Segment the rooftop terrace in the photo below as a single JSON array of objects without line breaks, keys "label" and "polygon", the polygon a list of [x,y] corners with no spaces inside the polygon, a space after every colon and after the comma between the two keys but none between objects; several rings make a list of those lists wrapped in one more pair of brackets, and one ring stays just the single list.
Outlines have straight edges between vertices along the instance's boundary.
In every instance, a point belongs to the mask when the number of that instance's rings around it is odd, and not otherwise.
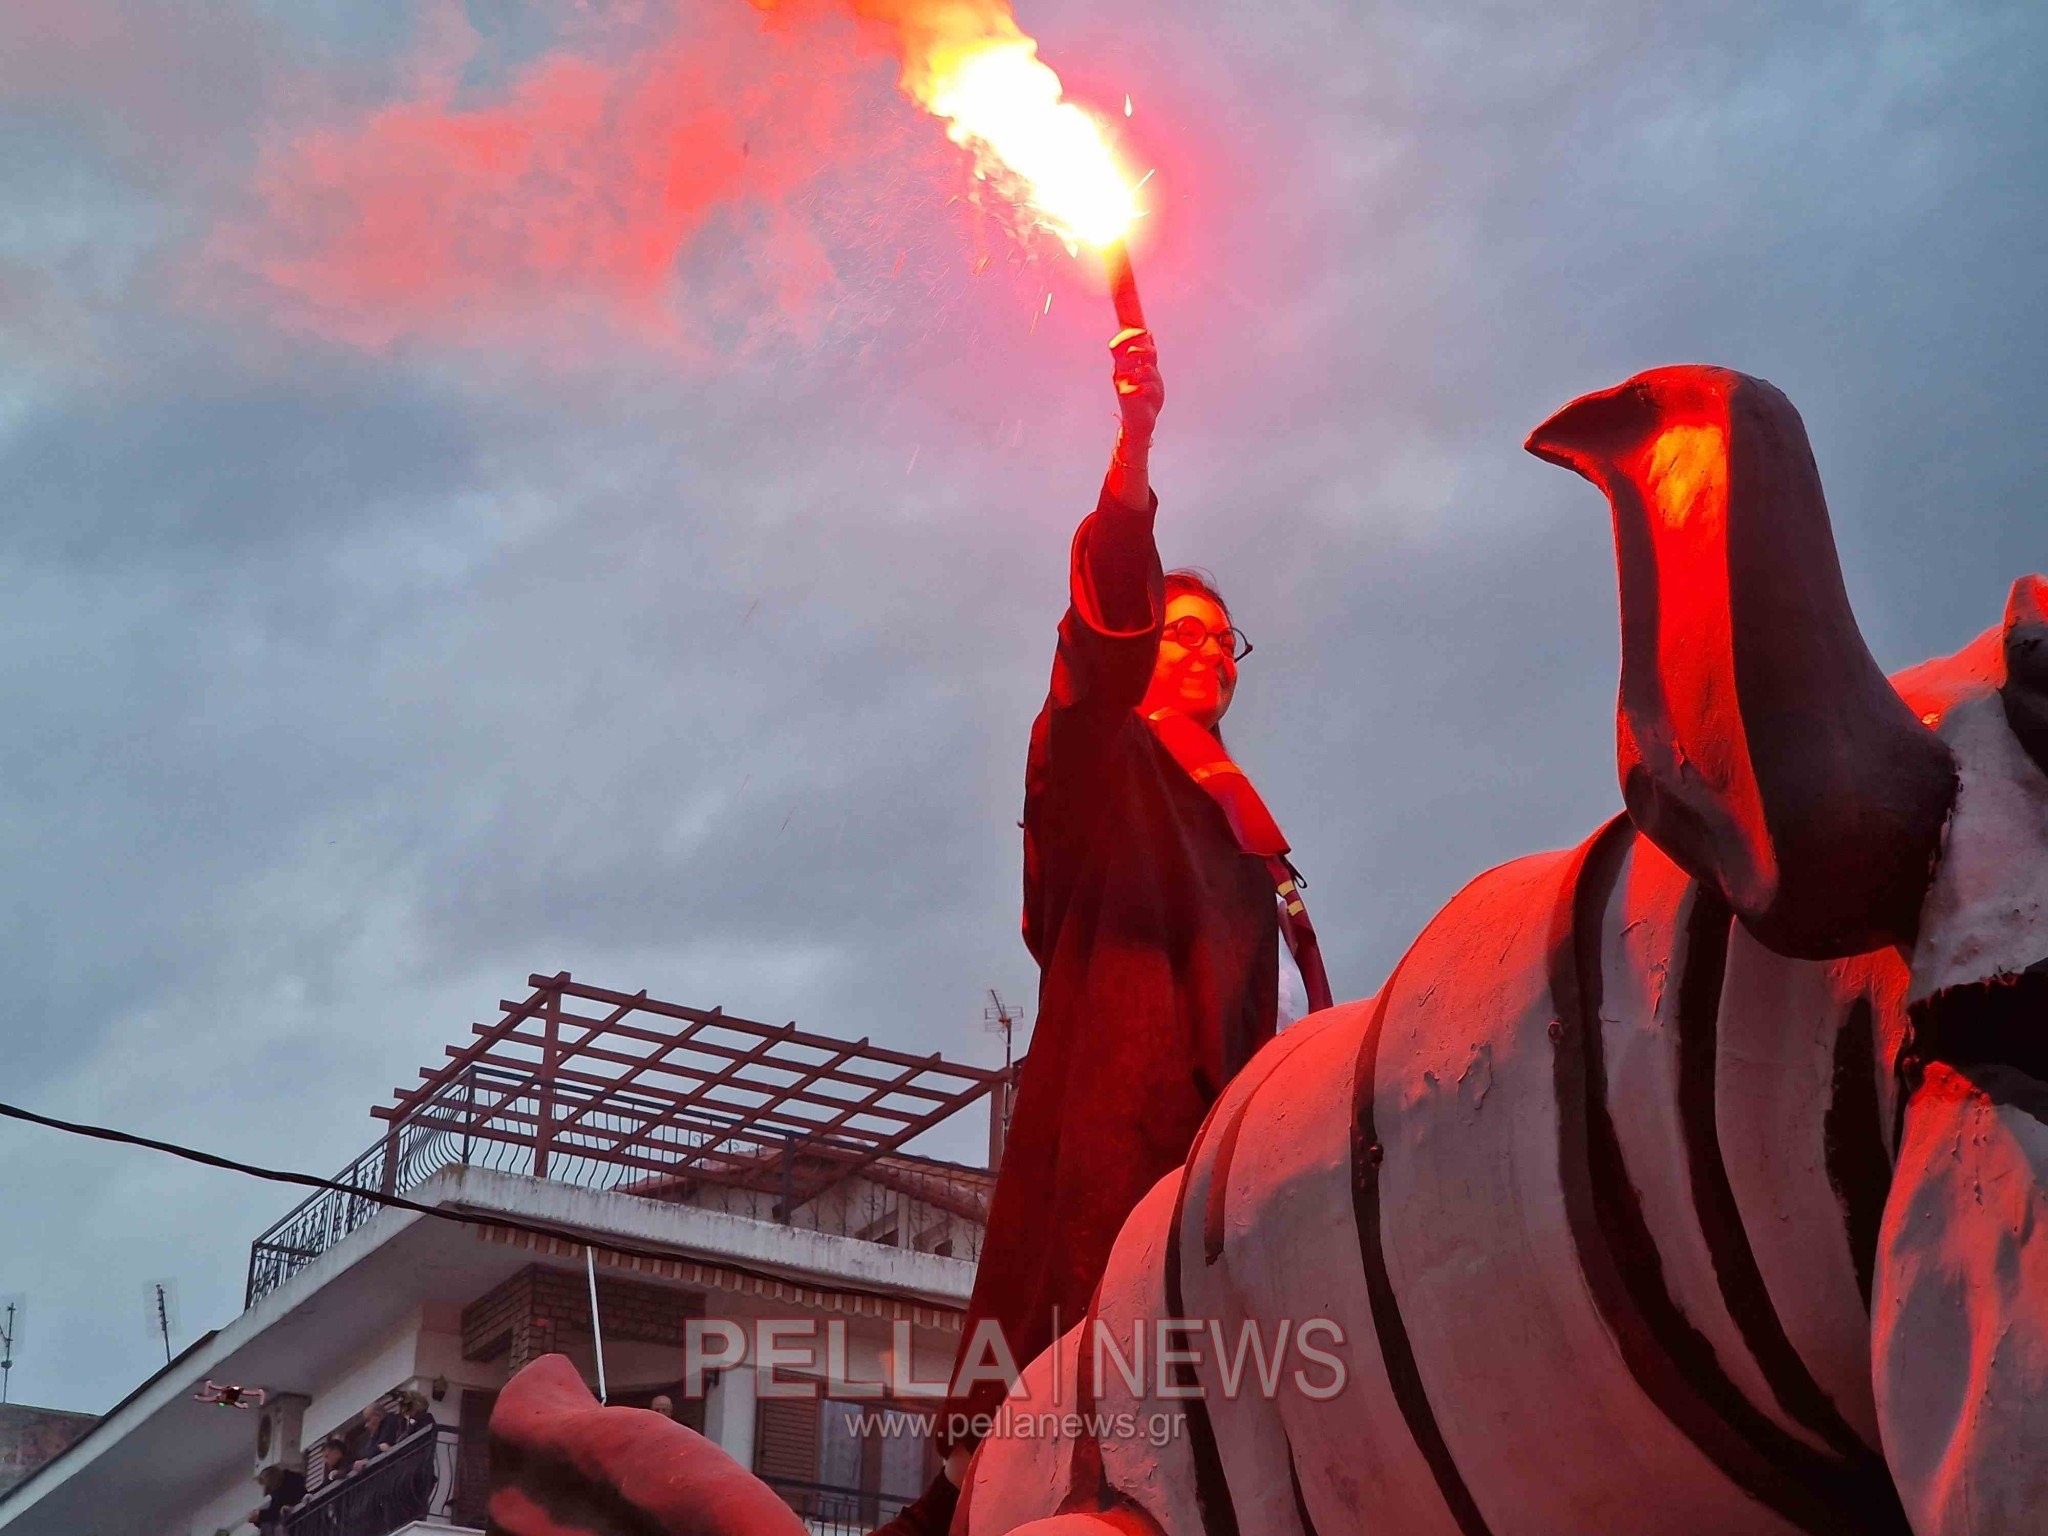
[{"label": "rooftop terrace", "polygon": [[1004,1072],[803,1031],[792,1022],[778,1026],[578,983],[564,973],[529,976],[530,996],[499,1002],[500,1018],[472,1026],[472,1038],[372,1112],[386,1131],[333,1181],[359,1193],[322,1190],[291,1211],[252,1243],[246,1298],[251,1305],[367,1221],[380,1208],[374,1194],[404,1194],[444,1168],[477,1166],[961,1258],[977,1258],[992,1173],[909,1153],[907,1144],[991,1094]]}]

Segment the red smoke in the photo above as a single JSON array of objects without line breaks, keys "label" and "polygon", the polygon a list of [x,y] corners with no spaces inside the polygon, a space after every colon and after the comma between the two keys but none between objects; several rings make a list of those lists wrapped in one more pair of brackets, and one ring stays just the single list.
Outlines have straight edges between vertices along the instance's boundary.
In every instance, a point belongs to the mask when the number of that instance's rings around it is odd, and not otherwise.
[{"label": "red smoke", "polygon": [[901,66],[903,87],[914,96],[921,96],[927,70],[950,52],[988,41],[1021,37],[1009,0],[750,0],[761,12],[808,19],[841,11],[869,24],[869,35],[877,45],[895,53]]},{"label": "red smoke", "polygon": [[885,61],[828,8],[802,3],[799,15],[763,16],[734,0],[718,0],[625,51],[601,36],[545,54],[486,89],[471,83],[483,43],[457,16],[414,63],[418,82],[409,95],[352,119],[275,131],[260,155],[254,212],[218,237],[214,252],[257,279],[265,300],[288,324],[373,349],[416,337],[480,341],[592,314],[651,340],[690,348],[725,347],[768,327],[810,332],[857,294],[873,261],[894,259],[946,179],[965,174],[940,132],[894,96]]}]

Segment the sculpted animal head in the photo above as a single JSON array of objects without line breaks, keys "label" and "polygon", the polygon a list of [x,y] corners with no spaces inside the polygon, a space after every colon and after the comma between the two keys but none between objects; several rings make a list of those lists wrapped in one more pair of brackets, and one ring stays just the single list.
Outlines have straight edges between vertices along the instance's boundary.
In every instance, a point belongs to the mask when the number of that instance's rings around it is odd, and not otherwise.
[{"label": "sculpted animal head", "polygon": [[772,1490],[714,1444],[685,1426],[647,1410],[601,1407],[566,1356],[546,1355],[531,1363],[507,1384],[492,1412],[489,1528],[506,1536],[804,1536],[805,1526]]},{"label": "sculpted animal head", "polygon": [[1718,890],[1760,941],[1786,955],[1826,960],[1896,945],[1911,963],[1917,1053],[1954,1061],[2001,1059],[2048,1077],[2048,581],[2029,575],[2013,586],[2003,623],[1957,654],[1887,679],[1870,656],[1847,600],[1821,485],[1801,419],[1785,396],[1767,382],[1725,370],[1681,366],[1652,371],[1567,405],[1528,438],[1530,452],[1576,471],[1606,492],[1613,511],[1623,624],[1618,767],[1630,818],[1685,870]]}]

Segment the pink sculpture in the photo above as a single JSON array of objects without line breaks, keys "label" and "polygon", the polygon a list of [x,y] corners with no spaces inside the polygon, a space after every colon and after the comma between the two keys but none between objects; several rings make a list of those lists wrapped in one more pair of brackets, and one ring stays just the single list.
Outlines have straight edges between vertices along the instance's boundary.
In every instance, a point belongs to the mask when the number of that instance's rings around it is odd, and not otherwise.
[{"label": "pink sculpture", "polygon": [[[1183,1169],[1156,1185],[1122,1228],[1090,1317],[1026,1369],[1021,1411],[1081,1414],[1057,1433],[994,1433],[971,1464],[954,1535],[1617,1536],[1655,1528],[1729,1536],[2006,1533],[2048,1526],[2048,581],[2019,581],[2001,629],[1888,681],[1870,658],[1847,605],[1817,474],[1796,411],[1768,383],[1693,366],[1655,371],[1567,406],[1528,445],[1600,485],[1614,506],[1624,636],[1618,753],[1627,811],[1572,851],[1527,857],[1478,877],[1425,929],[1377,997],[1316,1013],[1276,1039],[1228,1086]],[[494,1423],[501,1476],[492,1517],[510,1535],[657,1530],[740,1536],[789,1530],[765,1504],[740,1505],[746,1474],[688,1431],[623,1410],[567,1409],[544,1361],[509,1386]],[[1192,1320],[1176,1339],[1200,1360],[1135,1374],[1104,1365],[1097,1339],[1157,1338],[1158,1320]],[[1313,1326],[1336,1368],[1229,1371],[1231,1341],[1278,1342]],[[669,1461],[659,1499],[636,1480],[658,1437]]]}]

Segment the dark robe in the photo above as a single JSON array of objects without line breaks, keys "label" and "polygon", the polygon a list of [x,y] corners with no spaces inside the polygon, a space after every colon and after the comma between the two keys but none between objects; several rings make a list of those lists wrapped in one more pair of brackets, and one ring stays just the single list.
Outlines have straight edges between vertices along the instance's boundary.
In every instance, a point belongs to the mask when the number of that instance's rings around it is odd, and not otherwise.
[{"label": "dark robe", "polygon": [[304,1473],[295,1469],[287,1469],[280,1475],[274,1488],[267,1491],[257,1510],[254,1522],[262,1536],[272,1536],[282,1528],[286,1512],[307,1497],[307,1487]]},{"label": "dark robe", "polygon": [[[1274,884],[1265,861],[1241,851],[1217,803],[1177,765],[1137,712],[1155,665],[1164,615],[1163,573],[1152,535],[1153,512],[1126,509],[1107,495],[1073,541],[1070,606],[1061,624],[1049,696],[1033,727],[1026,780],[1024,938],[1042,968],[1036,1028],[1020,1081],[962,1341],[969,1350],[981,1319],[996,1319],[1019,1368],[1053,1342],[1055,1310],[1061,1332],[1082,1320],[1121,1223],[1153,1184],[1180,1165],[1220,1089],[1274,1033],[1278,976],[1278,917]],[[1002,1398],[1001,1386],[979,1383],[949,1413],[985,1414]]]}]

